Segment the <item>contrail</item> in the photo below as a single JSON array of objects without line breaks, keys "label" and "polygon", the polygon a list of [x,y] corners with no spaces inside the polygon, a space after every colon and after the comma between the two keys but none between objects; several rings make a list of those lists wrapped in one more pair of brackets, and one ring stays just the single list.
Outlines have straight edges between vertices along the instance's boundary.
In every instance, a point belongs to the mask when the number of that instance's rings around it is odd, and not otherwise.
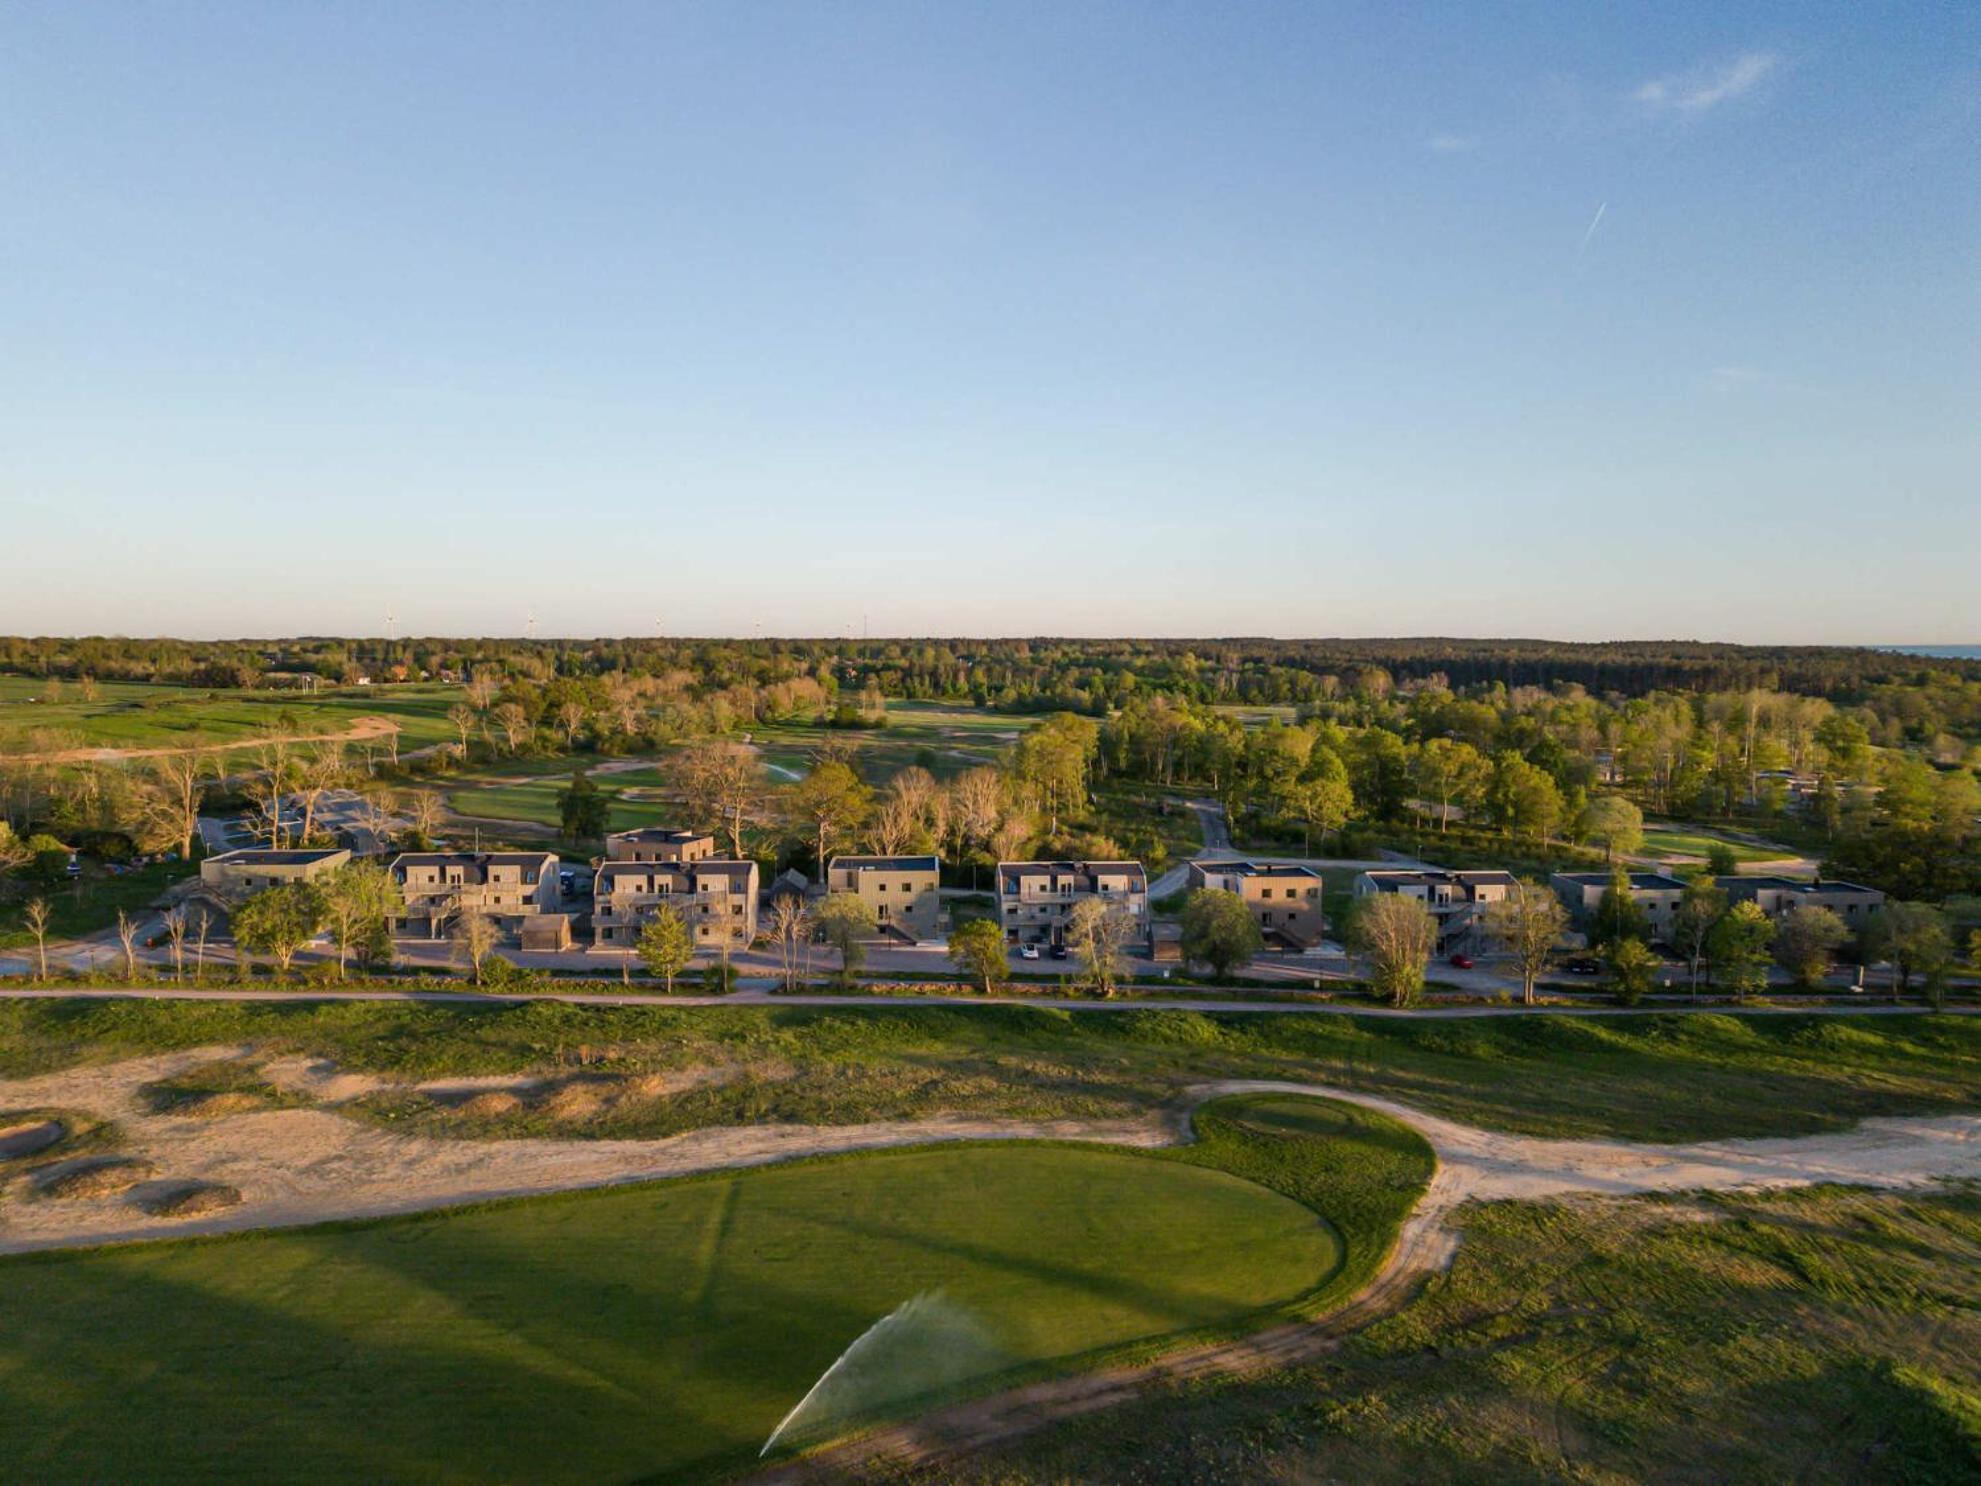
[{"label": "contrail", "polygon": [[1607,202],[1603,201],[1598,207],[1584,234],[1576,256],[1576,263],[1580,263],[1606,211]]}]

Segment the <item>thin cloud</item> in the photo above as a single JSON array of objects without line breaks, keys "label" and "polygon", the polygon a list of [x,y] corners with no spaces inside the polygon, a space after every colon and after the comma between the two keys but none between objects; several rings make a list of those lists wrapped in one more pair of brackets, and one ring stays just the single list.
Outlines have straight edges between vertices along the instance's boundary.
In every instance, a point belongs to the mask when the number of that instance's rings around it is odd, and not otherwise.
[{"label": "thin cloud", "polygon": [[1606,200],[1599,204],[1585,232],[1577,252],[1576,261],[1579,265],[1587,251],[1596,232],[1606,213],[1607,205]]},{"label": "thin cloud", "polygon": [[1749,52],[1725,63],[1701,66],[1691,71],[1645,82],[1632,94],[1636,101],[1654,109],[1693,113],[1702,112],[1751,92],[1777,67],[1780,58],[1768,52]]},{"label": "thin cloud", "polygon": [[1708,384],[1712,391],[1718,394],[1725,395],[1760,382],[1764,375],[1758,369],[1743,365],[1724,365],[1713,368],[1708,375]]},{"label": "thin cloud", "polygon": [[1425,148],[1434,153],[1447,154],[1470,152],[1478,147],[1479,142],[1476,137],[1441,133],[1430,136],[1425,142]]}]

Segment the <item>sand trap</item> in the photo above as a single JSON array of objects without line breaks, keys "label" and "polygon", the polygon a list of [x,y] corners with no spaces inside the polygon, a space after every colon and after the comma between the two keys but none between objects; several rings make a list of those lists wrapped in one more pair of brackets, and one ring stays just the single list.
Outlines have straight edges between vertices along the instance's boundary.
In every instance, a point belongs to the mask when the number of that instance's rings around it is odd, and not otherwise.
[{"label": "sand trap", "polygon": [[0,1129],[0,1159],[11,1159],[35,1154],[54,1145],[63,1139],[68,1132],[60,1121],[49,1120],[14,1124]]},{"label": "sand trap", "polygon": [[[951,1116],[923,1122],[877,1122],[838,1126],[767,1125],[705,1129],[661,1140],[447,1139],[401,1133],[352,1120],[329,1108],[263,1109],[202,1120],[150,1113],[140,1092],[144,1085],[214,1061],[253,1058],[252,1047],[209,1048],[81,1068],[0,1085],[0,1105],[80,1108],[121,1123],[126,1153],[183,1183],[216,1184],[239,1192],[239,1202],[175,1231],[207,1232],[407,1212],[478,1200],[634,1181],[830,1152],[951,1140],[1039,1137],[1153,1146],[1188,1139],[1188,1109],[1207,1099],[1240,1092],[1320,1093],[1389,1113],[1424,1132],[1441,1163],[1428,1195],[1406,1227],[1401,1251],[1412,1266],[1436,1265],[1450,1252],[1442,1217],[1461,1201],[1834,1182],[1894,1186],[1948,1177],[1981,1177],[1981,1116],[1870,1120],[1850,1132],[1797,1139],[1737,1140],[1682,1146],[1535,1139],[1479,1130],[1375,1096],[1298,1083],[1227,1081],[1193,1087],[1177,1109],[1145,1119],[1019,1121]],[[409,1087],[457,1100],[466,1113],[500,1118],[527,1105],[580,1117],[619,1089],[650,1098],[722,1076],[719,1069],[623,1081],[581,1074],[557,1081],[514,1077],[443,1079]],[[136,1238],[156,1233],[124,1196],[0,1205],[0,1252]],[[322,1060],[276,1059],[263,1072],[277,1086],[348,1099],[406,1084],[341,1072]]]},{"label": "sand trap", "polygon": [[67,1200],[109,1197],[124,1193],[153,1176],[155,1169],[151,1162],[139,1158],[110,1156],[78,1158],[39,1170],[33,1175],[33,1192],[38,1197]]},{"label": "sand trap", "polygon": [[201,1182],[154,1183],[156,1189],[136,1195],[135,1204],[154,1218],[193,1218],[239,1206],[244,1198],[238,1189],[224,1184]]}]

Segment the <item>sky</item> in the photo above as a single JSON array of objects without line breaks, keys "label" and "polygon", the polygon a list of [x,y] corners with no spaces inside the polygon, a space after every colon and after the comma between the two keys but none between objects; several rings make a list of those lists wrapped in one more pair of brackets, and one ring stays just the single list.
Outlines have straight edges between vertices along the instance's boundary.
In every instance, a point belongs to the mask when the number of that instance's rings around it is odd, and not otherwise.
[{"label": "sky", "polygon": [[63,3],[0,6],[0,632],[129,634],[1434,635],[1965,643],[1981,632],[1981,5],[1951,3],[1367,4],[354,3]]}]

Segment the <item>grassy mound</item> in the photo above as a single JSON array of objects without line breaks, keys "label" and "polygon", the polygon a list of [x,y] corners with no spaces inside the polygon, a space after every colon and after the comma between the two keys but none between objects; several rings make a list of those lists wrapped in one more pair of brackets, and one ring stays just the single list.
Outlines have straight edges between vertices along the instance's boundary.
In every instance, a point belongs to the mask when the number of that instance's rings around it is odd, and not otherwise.
[{"label": "grassy mound", "polygon": [[86,1158],[42,1171],[35,1176],[34,1189],[36,1196],[54,1199],[85,1199],[112,1196],[125,1192],[151,1177],[155,1169],[152,1163],[141,1158],[111,1156],[98,1158]]},{"label": "grassy mound", "polygon": [[199,1182],[191,1182],[140,1199],[138,1205],[150,1216],[164,1218],[190,1218],[225,1210],[240,1204],[243,1199],[238,1189],[226,1184]]},{"label": "grassy mound", "polygon": [[255,1064],[235,1059],[198,1065],[172,1077],[143,1085],[138,1093],[153,1114],[210,1119],[270,1109],[297,1107],[310,1103],[306,1096],[281,1090],[267,1080]]},{"label": "grassy mound", "polygon": [[62,1383],[7,1397],[12,1464],[34,1480],[126,1479],[163,1458],[193,1477],[221,1470],[271,1481],[341,1477],[554,1481],[700,1479],[746,1465],[780,1418],[859,1334],[912,1296],[935,1291],[970,1313],[1021,1368],[1060,1367],[1157,1347],[1182,1335],[1241,1328],[1321,1305],[1377,1266],[1430,1169],[1429,1153],[1411,1133],[1363,1110],[1281,1099],[1229,1102],[1201,1113],[1197,1144],[1153,1155],[1047,1143],[925,1147],[360,1224],[0,1260],[12,1357],[25,1375]]}]

